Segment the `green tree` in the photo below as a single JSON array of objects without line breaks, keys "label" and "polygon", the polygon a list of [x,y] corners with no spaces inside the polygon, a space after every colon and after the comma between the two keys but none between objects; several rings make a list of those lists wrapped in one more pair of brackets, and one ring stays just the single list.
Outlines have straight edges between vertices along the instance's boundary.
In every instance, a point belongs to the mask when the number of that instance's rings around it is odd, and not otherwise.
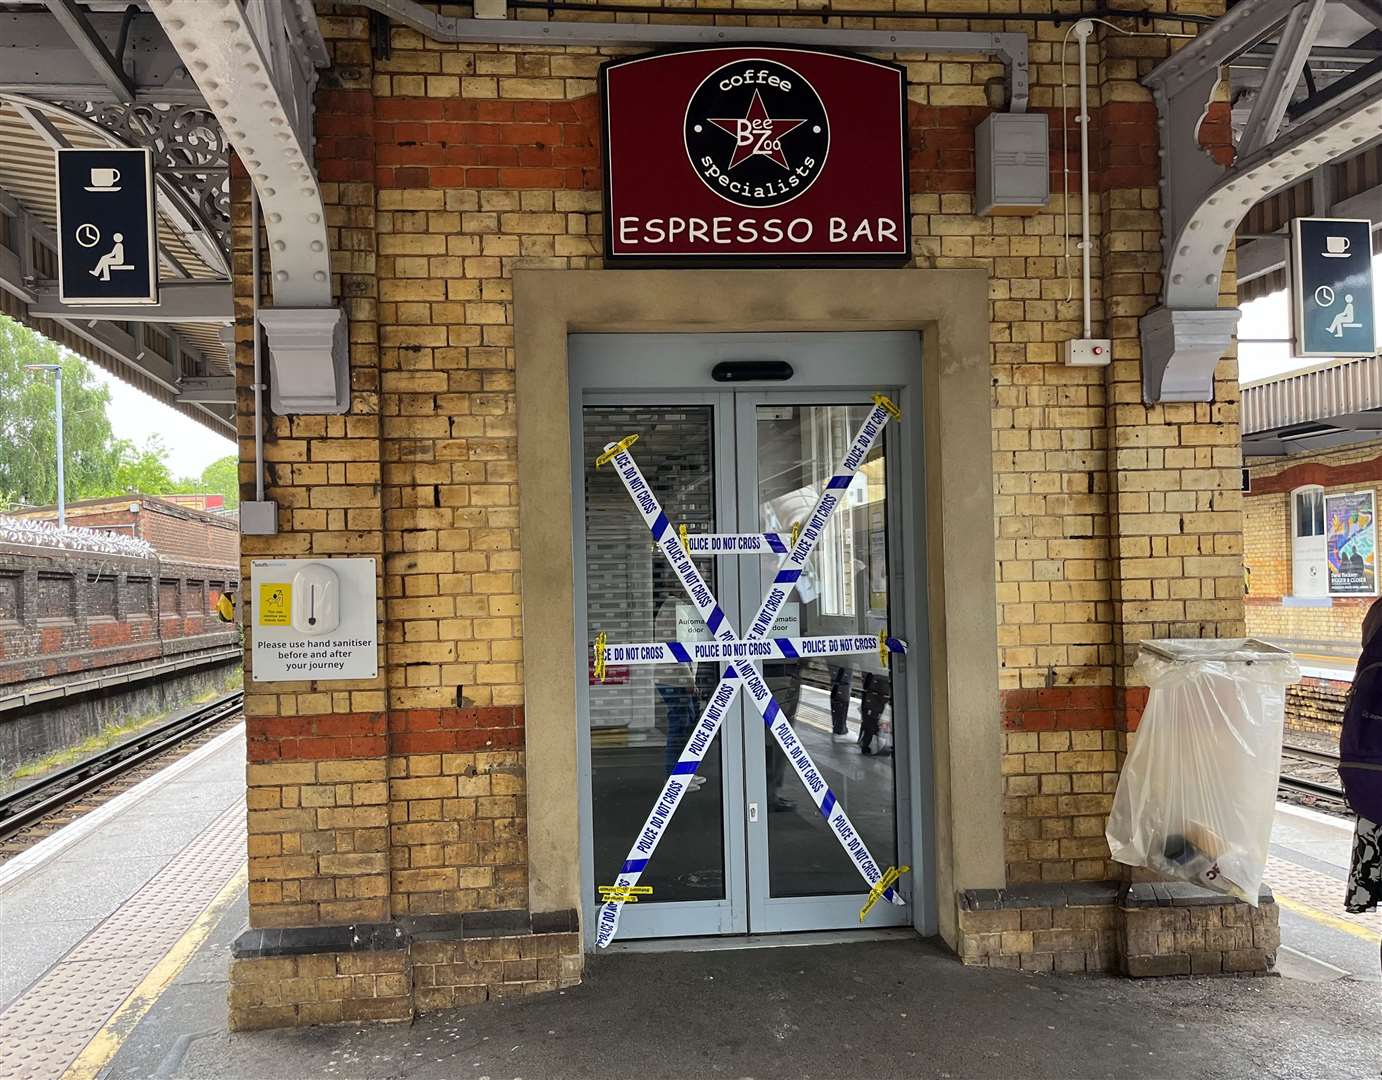
[{"label": "green tree", "polygon": [[106,493],[114,486],[123,448],[113,435],[106,410],[109,399],[109,389],[96,383],[86,362],[36,333],[0,315],[0,500],[46,506],[56,501],[56,431],[54,413],[54,382],[52,374],[25,370],[25,365],[56,363],[62,368],[66,498],[70,501]]},{"label": "green tree", "polygon": [[112,489],[102,494],[124,494],[137,492],[150,495],[159,495],[184,490],[180,482],[174,479],[167,463],[167,451],[157,435],[149,437],[142,449],[138,449],[131,443],[125,440],[118,440],[119,459],[115,472]]},{"label": "green tree", "polygon": [[236,508],[239,502],[239,463],[237,454],[230,454],[209,464],[202,473],[198,490],[224,495],[227,508]]}]

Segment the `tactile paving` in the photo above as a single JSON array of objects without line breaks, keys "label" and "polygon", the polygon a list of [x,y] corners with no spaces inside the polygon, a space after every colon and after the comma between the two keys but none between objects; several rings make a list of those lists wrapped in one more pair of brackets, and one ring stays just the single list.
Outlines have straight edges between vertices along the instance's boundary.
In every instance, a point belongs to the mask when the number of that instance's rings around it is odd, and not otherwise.
[{"label": "tactile paving", "polygon": [[243,864],[246,850],[245,808],[242,800],[228,808],[109,917],[99,924],[0,1014],[0,1080],[57,1080],[151,969],[162,959]]},{"label": "tactile paving", "polygon": [[1352,914],[1344,911],[1345,882],[1307,867],[1301,866],[1274,855],[1268,858],[1265,874],[1265,881],[1279,897],[1297,901],[1337,919],[1357,926],[1374,934],[1382,935],[1382,912]]}]

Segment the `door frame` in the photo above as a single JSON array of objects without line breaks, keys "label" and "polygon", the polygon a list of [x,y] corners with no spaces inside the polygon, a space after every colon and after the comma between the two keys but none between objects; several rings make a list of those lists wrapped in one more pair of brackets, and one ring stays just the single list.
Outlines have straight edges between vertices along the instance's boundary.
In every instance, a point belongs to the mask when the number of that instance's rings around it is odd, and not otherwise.
[{"label": "door frame", "polygon": [[[923,507],[915,479],[923,477],[922,340],[917,332],[725,332],[672,334],[573,334],[568,342],[573,564],[583,566],[585,530],[582,408],[600,404],[699,405],[725,402],[715,415],[716,473],[735,481],[716,485],[717,520],[743,525],[752,496],[739,481],[748,465],[735,446],[752,446],[756,477],[756,442],[745,422],[758,403],[774,400],[804,404],[867,403],[872,392],[889,393],[912,422],[889,425],[888,470],[898,478],[889,490],[888,527],[893,536],[909,538],[889,560],[890,595],[896,598],[898,616],[889,629],[909,642],[909,655],[896,661],[893,708],[894,733],[905,732],[894,753],[898,864],[914,867],[898,887],[910,907],[878,906],[870,917],[870,927],[914,924],[934,933],[932,762],[929,699],[929,650],[925,593],[926,537]],[[755,826],[747,822],[746,797],[763,782],[755,773],[746,784],[731,782],[745,763],[761,759],[764,739],[761,725],[744,722],[749,706],[742,693],[718,740],[724,768],[725,900],[624,907],[620,930],[628,938],[802,931],[845,928],[868,894],[771,898],[766,875],[755,879],[749,860],[757,857],[767,869],[767,813]],[[595,925],[592,781],[588,696],[578,688],[587,677],[586,582],[577,572],[573,584],[580,831],[581,915],[590,945]],[[721,359],[790,359],[795,371],[790,382],[735,382],[716,388],[709,371]],[[720,559],[722,598],[732,589],[747,602],[750,593],[736,567],[743,559]],[[849,379],[840,378],[840,355],[851,356]],[[742,864],[748,881],[738,881]]]},{"label": "door frame", "polygon": [[519,267],[513,280],[513,373],[517,431],[523,663],[521,688],[494,701],[521,707],[525,729],[522,756],[527,792],[528,905],[535,925],[578,925],[582,892],[580,881],[576,693],[572,615],[573,555],[567,523],[571,520],[568,337],[572,332],[669,332],[715,330],[915,330],[923,337],[926,434],[924,486],[928,543],[926,583],[931,615],[930,679],[935,799],[935,925],[916,924],[923,933],[938,931],[952,948],[959,944],[959,889],[1003,887],[1002,748],[995,571],[992,437],[995,399],[988,274],[978,268],[867,270],[660,270],[544,269]]}]

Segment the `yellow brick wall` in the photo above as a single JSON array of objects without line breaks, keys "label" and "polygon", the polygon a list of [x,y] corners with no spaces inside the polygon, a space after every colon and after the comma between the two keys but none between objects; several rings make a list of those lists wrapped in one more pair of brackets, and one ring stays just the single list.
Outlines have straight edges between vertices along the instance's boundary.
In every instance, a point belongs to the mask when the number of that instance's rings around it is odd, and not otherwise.
[{"label": "yellow brick wall", "polygon": [[[455,751],[513,755],[488,773],[490,794],[470,793],[472,777],[399,737],[401,716],[440,711],[521,709],[523,705],[511,285],[514,269],[600,267],[601,197],[594,189],[376,185],[368,162],[346,179],[323,173],[336,291],[350,314],[352,409],[345,417],[273,417],[268,434],[269,495],[281,504],[279,536],[245,539],[244,555],[372,554],[380,559],[381,677],[365,683],[247,685],[252,744],[268,756],[282,750],[273,722],[295,718],[327,740],[294,752],[361,754],[383,767],[386,803],[349,804],[352,811],[384,806],[389,817],[387,897],[358,891],[381,887],[374,860],[341,862],[369,825],[323,826],[342,805],[303,807],[301,792],[329,786],[318,774],[291,782],[251,770],[253,813],[299,817],[252,817],[253,919],[260,925],[356,918],[368,906],[394,914],[521,906],[527,891],[521,745]],[[1145,636],[1229,636],[1243,633],[1240,459],[1234,360],[1220,364],[1214,403],[1143,406],[1137,322],[1159,292],[1160,235],[1158,188],[1152,180],[1096,194],[1092,202],[1094,330],[1114,340],[1109,369],[1065,368],[1059,343],[1079,333],[1079,255],[1065,230],[1078,230],[1078,202],[1055,192],[1046,211],[1030,217],[974,217],[971,192],[915,190],[912,201],[915,266],[983,268],[991,275],[994,508],[1001,689],[1008,692],[1122,687],[1135,642]],[[466,102],[590,102],[597,64],[623,50],[441,45],[395,23],[388,58],[373,58],[365,15],[342,7],[320,20],[336,61],[322,92],[359,95],[378,111],[402,100]],[[1023,765],[1008,777],[1009,872],[1016,880],[1090,878],[1111,874],[1097,824],[1116,776],[1121,705],[1112,698],[1088,730],[1062,732],[1069,748],[1045,751],[1018,709],[1005,709],[1010,755]],[[989,105],[1003,68],[988,58],[902,54],[913,104],[976,109]],[[1125,38],[1100,28],[1096,42],[1092,108],[1150,102],[1139,80],[1171,49],[1166,38]],[[1059,106],[1062,24],[1015,20],[990,0],[993,20],[943,19],[942,29],[1019,29],[1031,35],[1032,106]],[[248,271],[245,187],[235,197],[242,481],[250,477]],[[819,13],[789,19],[750,13],[725,23],[821,26]],[[861,14],[831,21],[854,28],[931,25]],[[333,852],[289,850],[299,836],[330,832]],[[1196,26],[1168,18],[1158,28],[1186,34]],[[1184,3],[1171,10],[1204,13],[1215,5]],[[345,716],[363,735],[338,735]],[[1059,755],[1094,755],[1065,768]],[[1222,287],[1231,303],[1231,262]]]}]

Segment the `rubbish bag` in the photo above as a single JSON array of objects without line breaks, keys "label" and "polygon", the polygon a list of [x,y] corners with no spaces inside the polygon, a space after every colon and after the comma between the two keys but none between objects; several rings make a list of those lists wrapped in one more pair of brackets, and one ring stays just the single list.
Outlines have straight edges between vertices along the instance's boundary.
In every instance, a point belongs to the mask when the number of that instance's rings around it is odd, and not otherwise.
[{"label": "rubbish bag", "polygon": [[1121,774],[1105,833],[1114,860],[1237,897],[1256,907],[1268,852],[1280,765],[1286,687],[1299,679],[1300,672],[1290,652],[1253,639],[1144,641],[1133,672],[1150,689],[1148,701]]}]

